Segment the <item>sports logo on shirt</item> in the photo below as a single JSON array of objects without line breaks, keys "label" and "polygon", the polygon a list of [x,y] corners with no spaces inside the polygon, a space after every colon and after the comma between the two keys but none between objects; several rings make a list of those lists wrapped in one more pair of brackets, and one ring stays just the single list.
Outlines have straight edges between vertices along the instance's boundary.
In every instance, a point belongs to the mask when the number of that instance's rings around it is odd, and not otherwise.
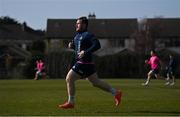
[{"label": "sports logo on shirt", "polygon": [[84,38],[82,36],[78,39],[82,40]]}]

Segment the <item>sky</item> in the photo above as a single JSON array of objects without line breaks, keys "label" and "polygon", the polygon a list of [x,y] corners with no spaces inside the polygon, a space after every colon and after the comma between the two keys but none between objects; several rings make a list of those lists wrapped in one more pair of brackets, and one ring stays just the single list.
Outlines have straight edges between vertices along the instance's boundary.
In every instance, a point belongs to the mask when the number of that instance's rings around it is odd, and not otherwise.
[{"label": "sky", "polygon": [[47,21],[47,19],[75,19],[81,16],[88,16],[89,13],[95,13],[97,19],[100,18],[139,18],[137,19],[146,18],[162,17],[169,18],[180,18],[180,0],[0,0],[0,16],[7,16],[11,17],[15,19],[21,23],[25,21],[29,26],[35,29],[46,29]]}]

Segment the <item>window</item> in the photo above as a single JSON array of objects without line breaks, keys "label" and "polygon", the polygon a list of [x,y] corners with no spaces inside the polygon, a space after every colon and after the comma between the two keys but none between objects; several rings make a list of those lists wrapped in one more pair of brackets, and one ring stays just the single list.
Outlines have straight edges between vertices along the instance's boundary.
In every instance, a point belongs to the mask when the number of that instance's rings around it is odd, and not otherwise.
[{"label": "window", "polygon": [[166,47],[180,47],[180,39],[176,38],[168,38],[170,39],[166,39],[165,42]]},{"label": "window", "polygon": [[124,47],[125,45],[125,40],[123,39],[113,39],[109,40],[111,46],[114,47]]}]

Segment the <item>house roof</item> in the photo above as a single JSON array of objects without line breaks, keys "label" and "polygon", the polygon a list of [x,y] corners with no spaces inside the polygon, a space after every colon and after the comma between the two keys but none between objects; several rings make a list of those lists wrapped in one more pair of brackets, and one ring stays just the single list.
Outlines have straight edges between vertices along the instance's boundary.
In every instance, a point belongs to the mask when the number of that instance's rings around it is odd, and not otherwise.
[{"label": "house roof", "polygon": [[149,26],[149,30],[151,33],[153,37],[180,37],[180,18],[155,18],[153,19],[147,19],[147,22]]},{"label": "house roof", "polygon": [[43,39],[43,35],[38,35],[31,32],[27,31],[24,29],[23,28],[21,25],[13,24],[0,24],[1,25],[0,28],[0,40],[36,40]]},{"label": "house roof", "polygon": [[[88,30],[93,33],[99,38],[127,38],[131,36],[137,29],[138,24],[137,23],[137,19],[89,19],[89,23]],[[46,37],[49,38],[73,38],[76,32],[75,31],[75,27],[76,19],[48,19],[47,24],[47,33]]]},{"label": "house roof", "polygon": [[75,36],[75,26],[76,20],[74,19],[48,19],[47,23],[47,27],[46,36],[48,38],[72,38],[73,36],[74,34]]}]

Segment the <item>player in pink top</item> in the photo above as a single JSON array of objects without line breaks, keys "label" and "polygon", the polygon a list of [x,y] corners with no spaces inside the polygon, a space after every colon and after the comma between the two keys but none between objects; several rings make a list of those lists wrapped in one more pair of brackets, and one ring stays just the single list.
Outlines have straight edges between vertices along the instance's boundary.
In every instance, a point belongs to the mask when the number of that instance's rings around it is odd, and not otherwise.
[{"label": "player in pink top", "polygon": [[159,78],[159,72],[160,60],[157,56],[155,52],[156,51],[151,50],[151,56],[150,60],[145,60],[145,63],[150,65],[151,66],[151,70],[149,71],[147,75],[148,75],[148,77],[145,83],[141,84],[144,85],[148,85],[149,82],[151,77],[154,76],[157,78]]},{"label": "player in pink top", "polygon": [[37,69],[34,80],[37,80],[39,75],[43,76],[44,78],[45,76],[45,72],[44,71],[45,67],[43,62],[41,61],[43,60],[39,60],[39,62],[37,59],[36,64],[36,71]]}]

